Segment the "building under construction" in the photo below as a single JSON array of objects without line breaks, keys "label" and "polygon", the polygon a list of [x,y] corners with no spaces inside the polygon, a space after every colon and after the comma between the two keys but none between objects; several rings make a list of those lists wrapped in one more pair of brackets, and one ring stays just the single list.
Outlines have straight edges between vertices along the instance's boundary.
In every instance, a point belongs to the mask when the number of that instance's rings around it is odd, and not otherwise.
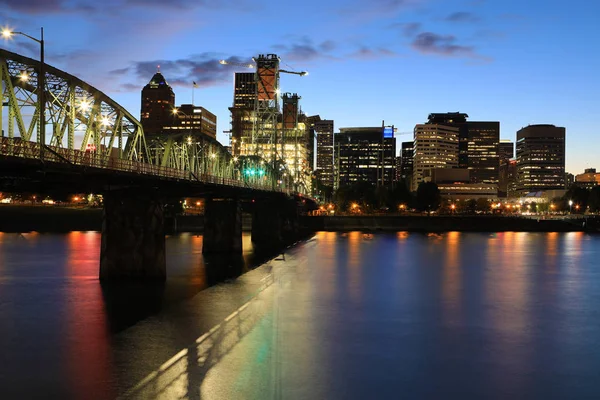
[{"label": "building under construction", "polygon": [[[258,156],[266,160],[275,168],[285,170],[284,174],[298,186],[309,189],[312,167],[308,160],[309,146],[305,124],[298,118],[301,114],[299,102],[300,98],[297,94],[285,93],[281,98],[283,104],[280,108],[279,76],[280,72],[302,75],[307,73],[282,70],[279,67],[279,57],[273,53],[254,58],[256,73],[236,73],[234,83],[234,97],[231,112],[231,143],[232,153],[236,156]],[[243,66],[252,66],[226,62],[222,60],[222,64],[231,64]]]}]

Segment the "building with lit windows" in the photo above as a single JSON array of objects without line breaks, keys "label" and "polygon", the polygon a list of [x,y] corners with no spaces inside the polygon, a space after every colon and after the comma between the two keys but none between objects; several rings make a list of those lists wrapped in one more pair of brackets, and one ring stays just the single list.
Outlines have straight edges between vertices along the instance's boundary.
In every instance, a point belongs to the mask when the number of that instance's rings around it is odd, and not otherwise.
[{"label": "building with lit windows", "polygon": [[543,125],[530,125],[517,132],[516,152],[517,158],[517,190],[521,193],[552,190],[563,190],[565,186],[565,148],[566,128],[545,124]]},{"label": "building with lit windows", "polygon": [[470,173],[470,179],[471,183],[498,184],[499,176],[499,147],[500,123],[491,121],[469,121],[467,124],[468,140],[467,151],[467,167]]},{"label": "building with lit windows", "polygon": [[595,168],[589,168],[584,170],[584,174],[579,174],[575,176],[575,182],[577,186],[587,189],[591,189],[599,185],[600,185],[600,173],[597,173]]},{"label": "building with lit windows", "polygon": [[178,134],[183,134],[187,136],[199,136],[201,135],[216,139],[217,117],[203,107],[190,104],[183,104],[176,108],[176,113],[172,111],[170,118],[169,125],[163,126],[163,134],[169,135]]},{"label": "building with lit windows", "polygon": [[141,96],[141,116],[140,121],[144,130],[144,134],[148,137],[156,136],[162,134],[163,127],[173,123],[173,116],[172,111],[175,106],[175,95],[172,88],[161,73],[157,72],[146,86],[142,89]]},{"label": "building with lit windows", "polygon": [[500,139],[498,150],[500,165],[504,163],[508,163],[508,161],[514,158],[514,144],[512,141],[505,139]]},{"label": "building with lit windows", "polygon": [[234,78],[234,88],[233,105],[229,109],[231,113],[231,140],[232,154],[237,156],[254,154],[254,149],[251,149],[253,124],[254,106],[256,95],[256,90],[255,73],[235,73]]},{"label": "building with lit windows", "polygon": [[412,190],[416,191],[420,183],[424,181],[424,171],[429,169],[438,168],[457,168],[458,164],[459,148],[458,149],[459,137],[459,128],[450,126],[431,123],[416,125],[414,130],[413,155],[413,169]]},{"label": "building with lit windows", "polygon": [[471,183],[483,183],[498,184],[499,172],[499,147],[500,123],[496,121],[467,121],[469,116],[465,113],[455,112],[447,113],[433,113],[429,114],[427,123],[454,127],[458,129],[458,168],[469,168]]},{"label": "building with lit windows", "polygon": [[335,143],[337,157],[337,175],[338,187],[349,185],[359,182],[368,182],[374,185],[388,185],[393,183],[395,175],[395,164],[396,142],[392,132],[391,137],[384,137],[384,127],[358,127],[356,128],[340,128],[340,132],[336,134]]},{"label": "building with lit windows", "polygon": [[335,162],[334,143],[334,120],[321,120],[313,124],[316,135],[317,146],[316,149],[316,156],[317,176],[323,185],[334,187]]},{"label": "building with lit windows", "polygon": [[402,142],[401,147],[401,159],[400,176],[400,180],[404,180],[409,190],[412,188],[413,170],[414,144],[413,140],[408,142]]}]

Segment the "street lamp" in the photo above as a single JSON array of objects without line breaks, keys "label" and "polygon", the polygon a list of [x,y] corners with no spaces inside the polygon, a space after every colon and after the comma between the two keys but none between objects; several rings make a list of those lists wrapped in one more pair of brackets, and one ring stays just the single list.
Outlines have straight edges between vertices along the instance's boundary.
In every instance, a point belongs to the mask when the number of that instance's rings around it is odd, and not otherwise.
[{"label": "street lamp", "polygon": [[570,213],[571,215],[572,209],[573,201],[571,200],[570,199],[568,203],[570,208],[569,214]]},{"label": "street lamp", "polygon": [[40,29],[40,39],[37,39],[25,33],[21,32],[12,31],[6,28],[2,30],[2,36],[6,39],[10,38],[15,35],[22,35],[36,42],[40,45],[40,64],[39,75],[37,81],[37,89],[39,116],[39,121],[40,125],[39,130],[40,154],[40,159],[43,160],[45,141],[45,86],[44,38],[43,26]]}]

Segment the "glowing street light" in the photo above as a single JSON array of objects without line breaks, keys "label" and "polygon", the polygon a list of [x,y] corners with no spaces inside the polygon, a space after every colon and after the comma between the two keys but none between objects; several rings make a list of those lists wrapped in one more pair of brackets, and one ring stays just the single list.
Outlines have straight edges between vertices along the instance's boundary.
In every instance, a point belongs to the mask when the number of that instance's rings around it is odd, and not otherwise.
[{"label": "glowing street light", "polygon": [[39,134],[40,152],[39,157],[43,160],[45,141],[45,88],[45,72],[44,49],[44,33],[43,26],[40,30],[40,39],[35,38],[25,33],[12,30],[8,28],[2,28],[2,38],[9,39],[16,35],[22,35],[36,42],[40,45],[40,62],[39,75],[37,81],[37,99],[40,118],[39,125]]},{"label": "glowing street light", "polygon": [[29,76],[26,71],[23,71],[19,77],[19,79],[23,82],[25,82],[29,80]]},{"label": "glowing street light", "polygon": [[573,201],[571,200],[570,199],[568,203],[570,208],[569,214],[570,212],[571,214],[572,210]]}]

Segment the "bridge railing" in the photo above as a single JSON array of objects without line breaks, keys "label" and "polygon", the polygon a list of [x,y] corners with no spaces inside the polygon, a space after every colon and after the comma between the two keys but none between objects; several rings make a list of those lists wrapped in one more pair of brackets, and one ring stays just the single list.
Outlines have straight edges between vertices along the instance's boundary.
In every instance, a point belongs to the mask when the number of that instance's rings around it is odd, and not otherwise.
[{"label": "bridge railing", "polygon": [[[43,162],[65,163],[84,167],[92,167],[139,174],[206,183],[248,188],[260,190],[281,192],[291,194],[292,192],[288,189],[267,185],[252,183],[237,179],[228,178],[207,174],[193,174],[189,171],[155,165],[147,163],[118,158],[97,152],[92,152],[61,148],[56,146],[45,146]],[[40,146],[37,142],[25,141],[20,138],[12,138],[0,137],[0,155],[32,159],[40,159]]]}]

